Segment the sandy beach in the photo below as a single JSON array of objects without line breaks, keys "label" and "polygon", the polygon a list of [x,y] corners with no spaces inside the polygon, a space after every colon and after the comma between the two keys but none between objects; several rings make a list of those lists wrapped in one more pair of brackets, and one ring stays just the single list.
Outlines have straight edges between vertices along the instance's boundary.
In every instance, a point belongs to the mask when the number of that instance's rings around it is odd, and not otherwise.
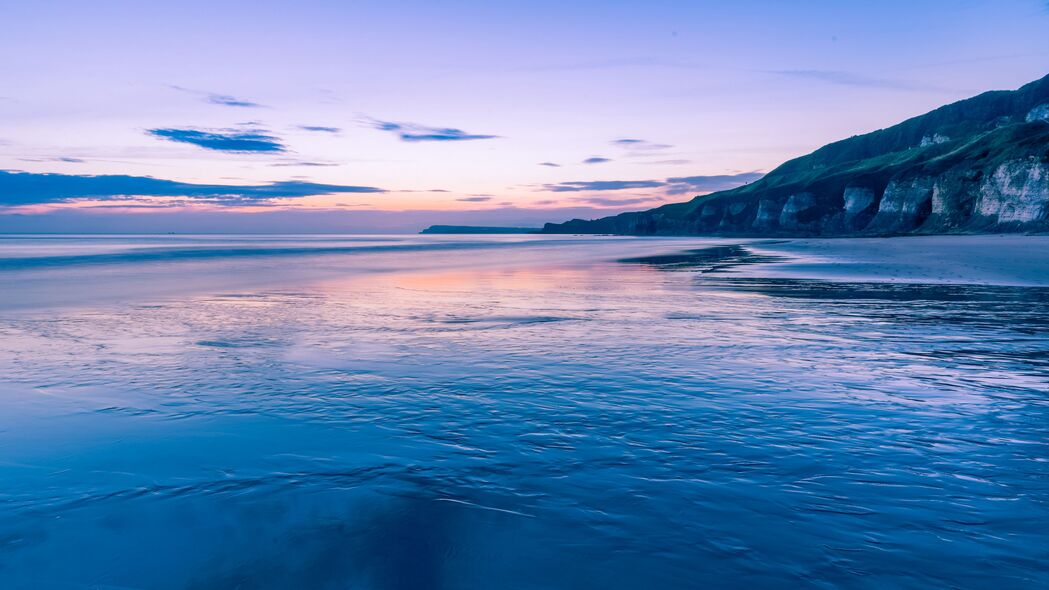
[{"label": "sandy beach", "polygon": [[7,236],[0,267],[0,534],[0,588],[266,588],[735,588],[725,580],[753,580],[752,587],[809,586],[852,588],[858,571],[871,588],[997,587],[1001,577],[1045,588],[1046,397],[1049,381],[1049,291],[1047,283],[1046,237],[1011,236],[812,240],[525,236]]},{"label": "sandy beach", "polygon": [[763,278],[819,279],[831,281],[1006,285],[1015,286],[1049,286],[1049,235],[1001,235],[955,236],[948,235],[883,238],[805,239],[752,241],[743,244],[757,254],[784,257],[782,262],[746,265],[737,269],[737,276]]}]

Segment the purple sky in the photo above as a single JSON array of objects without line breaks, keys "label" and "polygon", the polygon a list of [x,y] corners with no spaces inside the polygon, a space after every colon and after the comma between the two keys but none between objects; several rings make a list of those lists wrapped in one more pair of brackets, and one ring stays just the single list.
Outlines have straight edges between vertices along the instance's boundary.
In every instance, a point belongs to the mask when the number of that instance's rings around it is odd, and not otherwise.
[{"label": "purple sky", "polygon": [[861,2],[297,2],[96,2],[9,2],[0,11],[5,30],[0,40],[0,209],[0,231],[415,231],[431,223],[532,224],[645,208],[749,181],[782,162],[834,140],[876,129],[985,90],[1014,88],[1049,73],[1049,7],[1045,0]]}]

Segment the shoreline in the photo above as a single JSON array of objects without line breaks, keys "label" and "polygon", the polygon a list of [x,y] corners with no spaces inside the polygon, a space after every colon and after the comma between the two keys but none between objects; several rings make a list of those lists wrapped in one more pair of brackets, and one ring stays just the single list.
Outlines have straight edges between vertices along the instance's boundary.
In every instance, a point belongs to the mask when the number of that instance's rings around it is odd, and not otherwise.
[{"label": "shoreline", "polygon": [[816,238],[743,241],[740,245],[760,255],[784,259],[776,262],[760,262],[733,269],[734,277],[749,278],[811,279],[844,282],[873,282],[943,284],[969,284],[1037,287],[1049,287],[1049,235],[991,234],[976,235],[903,236],[884,238]]}]

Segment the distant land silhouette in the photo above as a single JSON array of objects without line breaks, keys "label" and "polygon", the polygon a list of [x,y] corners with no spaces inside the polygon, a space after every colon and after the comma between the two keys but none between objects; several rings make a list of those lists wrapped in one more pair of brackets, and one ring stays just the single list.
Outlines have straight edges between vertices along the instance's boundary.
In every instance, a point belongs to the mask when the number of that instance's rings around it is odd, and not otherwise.
[{"label": "distant land silhouette", "polygon": [[542,230],[538,228],[502,227],[472,226],[448,225],[431,225],[419,233],[422,234],[521,234],[538,233]]}]

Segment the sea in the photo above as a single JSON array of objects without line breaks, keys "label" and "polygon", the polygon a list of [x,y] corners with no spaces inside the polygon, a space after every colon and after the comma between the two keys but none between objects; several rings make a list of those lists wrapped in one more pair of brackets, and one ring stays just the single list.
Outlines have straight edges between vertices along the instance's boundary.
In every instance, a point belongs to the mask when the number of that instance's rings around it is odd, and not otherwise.
[{"label": "sea", "polygon": [[720,239],[544,236],[289,236],[183,235],[141,236],[0,235],[0,589],[352,589],[1049,588],[1049,288],[1005,285],[843,281],[760,276],[785,260],[756,243]]}]

